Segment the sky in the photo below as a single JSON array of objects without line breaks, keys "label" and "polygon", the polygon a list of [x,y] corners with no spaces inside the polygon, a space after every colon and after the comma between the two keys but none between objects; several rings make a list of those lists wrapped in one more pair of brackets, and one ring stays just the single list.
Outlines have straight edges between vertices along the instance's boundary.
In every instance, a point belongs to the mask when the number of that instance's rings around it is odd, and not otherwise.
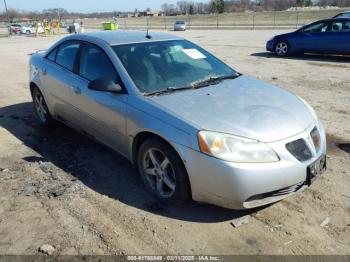
[{"label": "sky", "polygon": [[[72,12],[86,12],[90,13],[92,12],[115,11],[132,11],[136,8],[143,10],[149,7],[153,10],[160,10],[161,4],[165,2],[168,3],[172,3],[176,4],[177,0],[121,0],[6,0],[8,8],[11,8],[29,11],[40,11],[44,9],[52,8],[57,7],[61,7],[66,9]],[[0,0],[0,10],[4,10],[4,1]],[[201,0],[194,0],[194,2],[198,2]]]}]

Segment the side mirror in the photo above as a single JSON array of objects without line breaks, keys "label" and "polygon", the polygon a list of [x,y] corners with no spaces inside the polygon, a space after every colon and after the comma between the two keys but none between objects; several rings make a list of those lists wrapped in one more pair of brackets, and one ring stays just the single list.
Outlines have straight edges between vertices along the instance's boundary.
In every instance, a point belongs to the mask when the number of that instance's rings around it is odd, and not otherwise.
[{"label": "side mirror", "polygon": [[89,83],[88,88],[92,90],[99,91],[109,92],[120,93],[122,92],[122,87],[118,84],[115,83],[112,79],[107,77],[102,77],[104,78],[99,78],[94,80]]}]

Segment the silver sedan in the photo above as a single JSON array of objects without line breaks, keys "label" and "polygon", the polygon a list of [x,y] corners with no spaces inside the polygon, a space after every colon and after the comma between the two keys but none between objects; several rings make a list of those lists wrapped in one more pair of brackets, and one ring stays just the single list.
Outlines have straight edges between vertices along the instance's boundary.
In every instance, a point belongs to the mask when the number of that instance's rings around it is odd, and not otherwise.
[{"label": "silver sedan", "polygon": [[278,201],[308,187],[326,168],[326,141],[324,128],[311,107],[304,100],[285,90],[239,73],[200,47],[184,39],[168,34],[120,31],[116,32],[99,32],[72,35],[62,39],[46,51],[33,54],[30,59],[30,89],[37,115],[43,125],[49,126],[55,121],[59,121],[119,152],[137,166],[146,189],[164,203],[170,205],[183,203],[191,199],[234,209],[253,208]]}]

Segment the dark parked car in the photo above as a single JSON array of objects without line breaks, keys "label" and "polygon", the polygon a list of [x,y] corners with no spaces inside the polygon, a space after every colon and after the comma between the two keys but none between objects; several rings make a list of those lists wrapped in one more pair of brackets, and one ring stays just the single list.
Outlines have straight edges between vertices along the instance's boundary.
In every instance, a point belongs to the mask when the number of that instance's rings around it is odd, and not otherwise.
[{"label": "dark parked car", "polygon": [[333,19],[338,18],[350,18],[350,11],[348,11],[340,13],[333,17]]},{"label": "dark parked car", "polygon": [[350,18],[340,18],[336,19],[330,19],[318,21],[303,27],[294,32],[275,36],[267,42],[266,49],[274,53],[279,56],[284,56],[301,53],[321,53],[344,54],[350,54]]}]

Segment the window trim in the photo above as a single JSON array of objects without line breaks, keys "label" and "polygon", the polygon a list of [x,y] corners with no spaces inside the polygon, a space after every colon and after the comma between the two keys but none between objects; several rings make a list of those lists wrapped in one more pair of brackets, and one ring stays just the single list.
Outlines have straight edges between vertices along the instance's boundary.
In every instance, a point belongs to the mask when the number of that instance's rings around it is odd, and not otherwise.
[{"label": "window trim", "polygon": [[119,82],[118,84],[122,87],[122,94],[128,94],[128,92],[123,81],[120,76],[112,61],[105,51],[102,48],[95,44],[87,41],[79,41],[81,42],[80,47],[78,53],[76,57],[75,66],[73,73],[85,80],[89,82],[91,82],[92,81],[81,75],[80,74],[80,60],[83,49],[85,47],[89,45],[90,45],[98,49],[106,56],[118,78]]},{"label": "window trim", "polygon": [[[47,54],[44,57],[47,61],[56,65],[65,70],[89,82],[91,82],[92,81],[84,77],[79,74],[80,62],[81,53],[83,48],[86,44],[90,44],[99,49],[103,52],[111,64],[113,69],[115,72],[119,80],[119,83],[122,88],[122,92],[119,94],[128,94],[128,91],[117,69],[108,55],[103,49],[96,44],[85,40],[69,39],[71,40],[62,41],[64,42],[60,43],[56,46]],[[79,48],[76,56],[74,60],[73,69],[73,70],[68,69],[61,65],[56,62],[58,50],[64,44],[68,43],[69,42],[75,42],[79,44]],[[57,48],[57,52],[54,61],[52,61],[47,58],[52,52],[56,50]]]},{"label": "window trim", "polygon": [[326,27],[327,25],[327,30],[330,27],[331,23],[331,21],[319,21],[315,22],[309,25],[305,26],[305,28],[303,28],[302,32],[307,33],[314,34],[325,33],[329,31],[320,32],[316,32],[306,31],[307,29],[316,25],[319,24],[323,23]]},{"label": "window trim", "polygon": [[[56,59],[59,48],[59,46],[57,46],[51,50],[46,56],[45,54],[45,59],[46,59],[51,62],[56,63]],[[55,60],[50,60],[48,57],[54,52],[56,52],[54,59]]]},{"label": "window trim", "polygon": [[[74,70],[76,66],[77,60],[77,58],[80,52],[81,46],[81,42],[83,41],[77,40],[66,40],[55,47],[47,54],[46,54],[44,58],[48,61],[53,63],[58,66],[70,72],[74,73]],[[73,70],[71,70],[59,64],[56,60],[57,60],[57,56],[58,52],[62,45],[63,45],[70,42],[74,42],[79,44],[79,46],[76,57],[75,58],[73,64]],[[48,58],[49,55],[56,50],[57,48],[57,52],[55,56],[55,60],[53,61],[52,61],[49,59]]]}]

